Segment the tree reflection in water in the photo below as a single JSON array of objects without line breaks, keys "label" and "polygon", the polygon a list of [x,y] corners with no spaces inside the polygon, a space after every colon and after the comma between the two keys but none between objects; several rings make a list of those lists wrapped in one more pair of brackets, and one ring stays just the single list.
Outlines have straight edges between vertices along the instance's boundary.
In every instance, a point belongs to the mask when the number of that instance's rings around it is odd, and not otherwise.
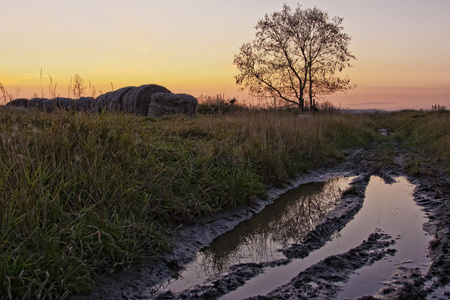
[{"label": "tree reflection in water", "polygon": [[299,243],[327,213],[331,211],[339,201],[343,190],[347,189],[352,178],[334,178],[327,182],[320,182],[304,184],[281,195],[273,204],[269,205],[259,213],[254,215],[251,219],[241,222],[236,228],[216,238],[210,246],[201,250],[195,263],[190,266],[195,273],[207,275],[222,272],[237,263],[262,262],[285,258],[278,250],[293,243]]}]

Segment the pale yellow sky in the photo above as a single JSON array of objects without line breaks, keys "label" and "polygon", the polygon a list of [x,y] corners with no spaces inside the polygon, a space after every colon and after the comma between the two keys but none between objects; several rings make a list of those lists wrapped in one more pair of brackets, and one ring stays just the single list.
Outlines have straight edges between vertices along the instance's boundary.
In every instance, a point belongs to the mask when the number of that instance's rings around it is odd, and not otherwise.
[{"label": "pale yellow sky", "polygon": [[[281,9],[284,2],[295,8],[298,1],[279,0],[189,0],[80,0],[76,1],[64,0],[35,1],[27,0],[2,0],[2,17],[0,21],[0,81],[11,94],[20,89],[19,97],[32,97],[34,93],[41,95],[40,69],[43,70],[43,93],[48,97],[49,74],[57,85],[56,92],[62,96],[67,96],[67,84],[76,72],[99,91],[105,92],[111,90],[111,81],[115,89],[125,86],[152,83],[160,84],[174,92],[213,96],[220,94],[243,101],[248,98],[247,92],[239,92],[234,80],[237,71],[232,62],[241,45],[254,39],[256,22],[266,14]],[[434,104],[450,106],[450,33],[450,1],[446,0],[340,0],[306,0],[300,2],[304,8],[316,6],[334,16],[344,17],[344,31],[353,38],[349,48],[357,58],[353,68],[344,71],[358,87],[346,93],[325,98],[342,107],[399,109],[406,108],[429,108]]]}]

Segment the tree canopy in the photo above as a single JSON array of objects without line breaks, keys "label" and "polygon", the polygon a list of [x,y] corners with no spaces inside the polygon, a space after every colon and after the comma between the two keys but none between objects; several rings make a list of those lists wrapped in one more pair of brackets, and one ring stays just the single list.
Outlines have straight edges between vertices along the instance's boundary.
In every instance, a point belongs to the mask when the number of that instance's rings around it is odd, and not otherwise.
[{"label": "tree canopy", "polygon": [[250,94],[257,96],[273,96],[284,100],[289,103],[298,105],[301,109],[305,108],[305,97],[309,97],[309,107],[314,109],[316,97],[346,90],[352,87],[349,78],[340,74],[345,67],[351,67],[350,61],[355,58],[348,49],[351,37],[343,32],[342,18],[336,17],[330,18],[327,13],[317,8],[303,10],[299,4],[294,11],[286,3],[282,10],[271,14],[258,21],[256,28],[256,38],[250,43],[244,43],[240,48],[240,53],[234,56],[234,63],[240,73],[236,77],[236,83],[244,89],[249,88]]}]

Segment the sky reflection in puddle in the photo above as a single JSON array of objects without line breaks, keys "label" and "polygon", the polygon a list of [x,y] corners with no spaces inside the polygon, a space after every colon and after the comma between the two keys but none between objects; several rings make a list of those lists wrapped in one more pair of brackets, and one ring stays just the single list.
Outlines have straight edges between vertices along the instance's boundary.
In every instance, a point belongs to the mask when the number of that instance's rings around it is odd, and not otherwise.
[{"label": "sky reflection in puddle", "polygon": [[[424,231],[423,226],[426,221],[425,213],[415,203],[412,196],[415,186],[402,177],[395,178],[397,182],[391,185],[387,185],[378,177],[372,177],[366,192],[366,200],[363,208],[352,223],[342,231],[342,235],[357,235],[361,236],[376,228],[380,228],[385,232],[389,234],[397,241],[394,247],[397,251],[393,257],[390,256],[371,265],[362,268],[355,273],[346,284],[337,299],[354,298],[374,293],[383,286],[383,282],[389,281],[396,271],[398,266],[421,269],[422,274],[426,272],[430,262],[427,256],[427,248],[431,237]],[[363,232],[358,232],[361,228],[365,228]]]},{"label": "sky reflection in puddle", "polygon": [[210,276],[226,272],[230,266],[241,263],[256,263],[272,261],[286,257],[278,250],[291,244],[300,242],[314,227],[317,223],[331,211],[339,201],[342,191],[348,188],[352,178],[334,178],[326,182],[317,182],[304,184],[281,195],[274,203],[269,205],[259,213],[254,215],[251,219],[242,222],[232,230],[216,238],[210,246],[203,249],[197,254],[196,260],[187,266],[179,275],[178,279],[174,279],[163,285],[163,290],[170,290],[175,293],[194,285],[203,283]]},{"label": "sky reflection in puddle", "polygon": [[403,177],[397,177],[395,183],[388,185],[380,177],[371,177],[366,193],[364,204],[359,213],[330,241],[323,247],[313,252],[307,258],[294,260],[289,265],[268,269],[262,274],[250,280],[242,287],[226,295],[222,299],[243,299],[248,297],[267,294],[277,287],[288,283],[291,279],[304,270],[329,256],[346,252],[350,249],[356,247],[372,233],[380,229],[389,234],[397,241],[394,247],[397,251],[393,257],[388,257],[370,266],[364,267],[357,271],[343,287],[343,292],[339,294],[338,299],[354,298],[375,293],[395,272],[398,265],[407,263],[407,267],[419,267],[424,273],[430,264],[426,251],[430,237],[423,231],[423,225],[426,221],[425,215],[415,203],[412,196],[415,186],[410,183]]}]

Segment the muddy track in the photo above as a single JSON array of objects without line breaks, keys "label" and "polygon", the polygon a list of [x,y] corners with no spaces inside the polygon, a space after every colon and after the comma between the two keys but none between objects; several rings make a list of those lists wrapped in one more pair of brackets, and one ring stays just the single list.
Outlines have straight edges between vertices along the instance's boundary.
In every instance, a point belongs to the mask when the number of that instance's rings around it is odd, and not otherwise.
[{"label": "muddy track", "polygon": [[[247,207],[226,211],[209,218],[202,219],[196,224],[182,228],[175,233],[172,239],[173,252],[162,259],[133,266],[128,270],[119,274],[113,274],[97,280],[97,287],[91,295],[76,298],[83,299],[217,299],[242,286],[252,278],[262,273],[267,268],[287,264],[292,260],[306,257],[313,251],[322,247],[331,236],[342,229],[358,212],[363,205],[365,189],[371,175],[380,176],[387,183],[394,181],[392,177],[403,173],[402,167],[409,159],[399,155],[398,164],[385,169],[376,158],[376,151],[360,149],[351,153],[344,164],[332,169],[319,169],[298,178],[282,189],[270,189],[268,198],[256,200]],[[177,294],[169,291],[161,294],[155,293],[163,282],[172,277],[176,277],[186,264],[194,260],[197,251],[211,243],[214,238],[230,230],[240,222],[249,218],[269,204],[279,195],[289,189],[304,183],[333,178],[344,175],[359,175],[353,183],[353,192],[342,197],[341,201],[314,230],[307,235],[301,243],[292,245],[282,251],[286,259],[264,263],[255,263],[235,265],[226,274]],[[437,166],[430,166],[430,173],[417,177],[408,177],[416,186],[414,200],[426,211],[429,221],[425,226],[426,231],[435,238],[430,243],[429,251],[432,263],[426,275],[415,270],[399,265],[393,280],[377,293],[363,299],[423,299],[439,290],[442,295],[447,291],[450,280],[450,254],[448,253],[450,237],[449,221],[450,217],[450,178]],[[358,246],[345,253],[331,256],[301,272],[286,285],[281,286],[264,296],[259,296],[251,299],[317,299],[332,298],[336,296],[342,285],[353,271],[381,259],[387,255],[395,255],[395,250],[391,247],[396,241],[383,232],[373,232]],[[446,290],[441,289],[446,286]]]}]

